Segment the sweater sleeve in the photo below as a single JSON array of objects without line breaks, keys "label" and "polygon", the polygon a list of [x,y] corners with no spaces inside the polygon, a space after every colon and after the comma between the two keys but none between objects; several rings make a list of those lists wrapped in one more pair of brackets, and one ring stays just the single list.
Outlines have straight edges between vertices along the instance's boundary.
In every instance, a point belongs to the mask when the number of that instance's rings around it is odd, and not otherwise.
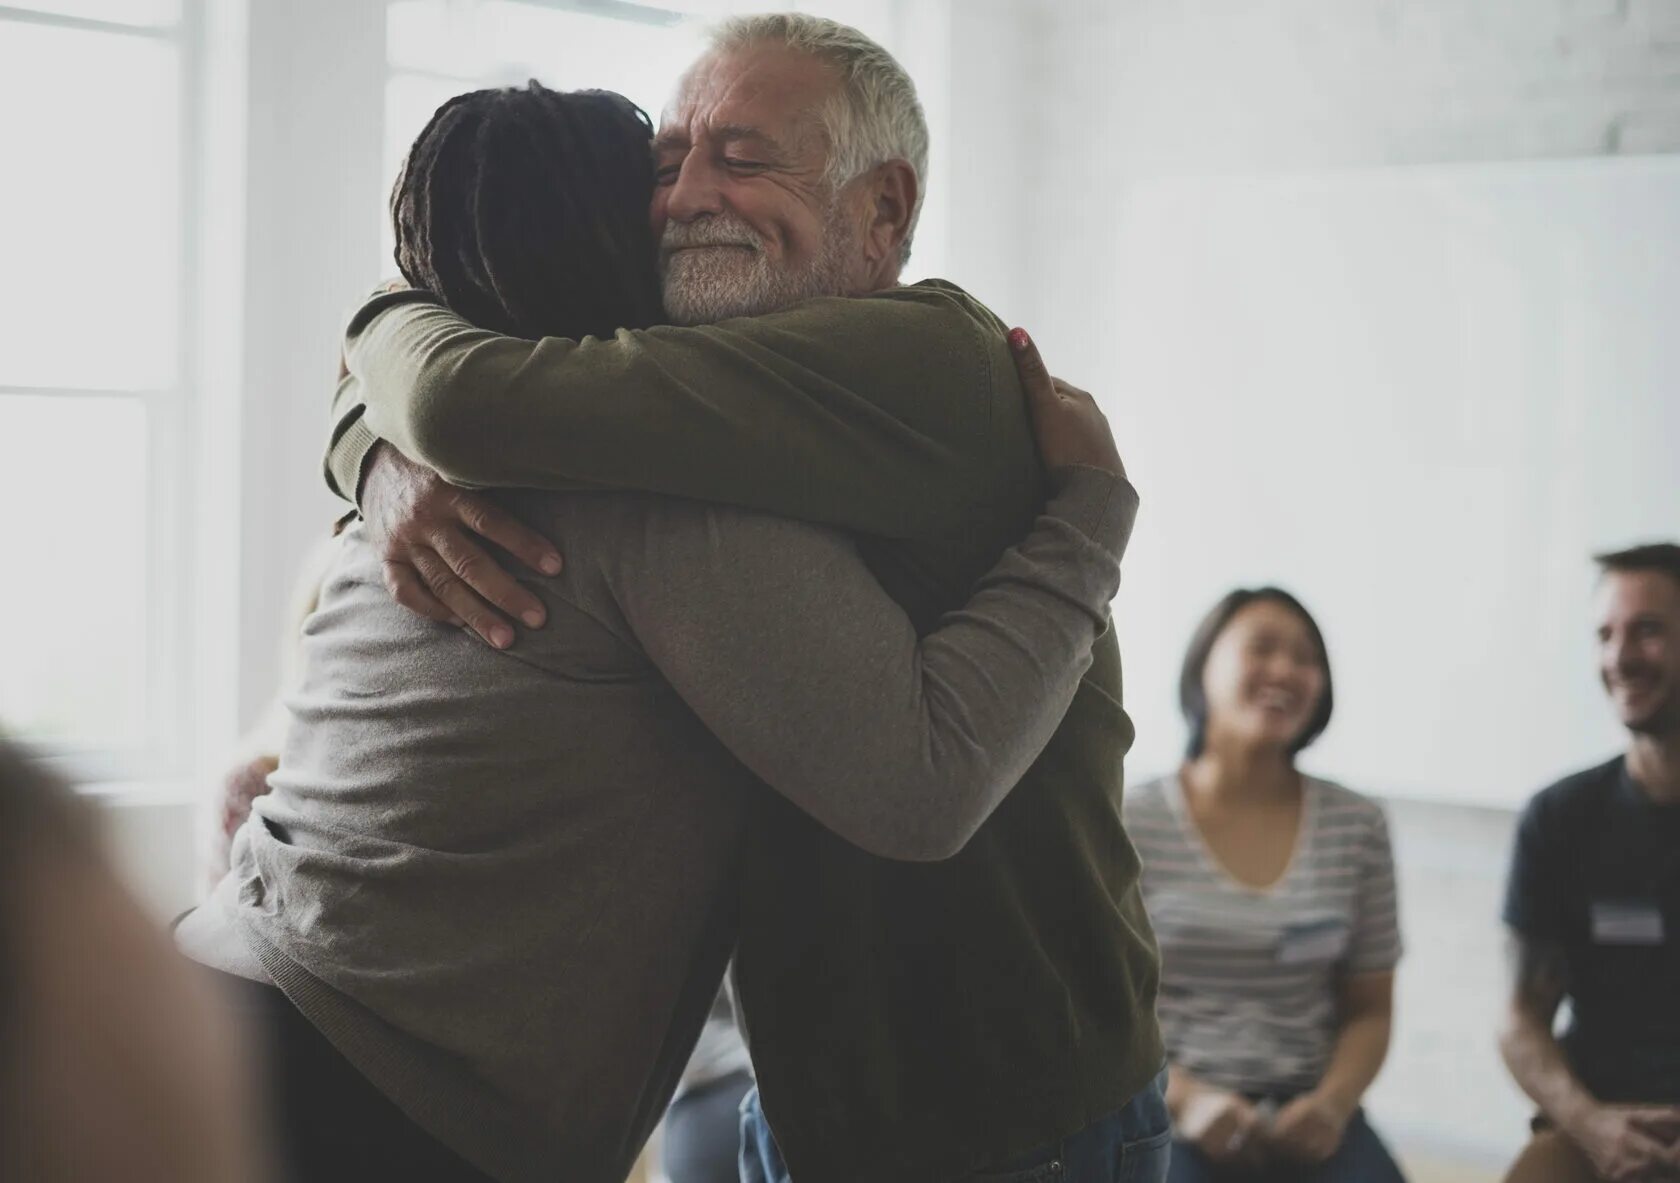
[{"label": "sweater sleeve", "polygon": [[813,300],[778,313],[699,327],[621,331],[610,339],[525,341],[480,330],[418,291],[379,294],[351,322],[345,350],[351,375],[336,393],[328,480],[341,496],[354,500],[367,451],[381,438],[458,486],[563,489],[584,485],[671,494],[755,509],[889,537],[924,537],[962,527],[993,475],[987,468],[995,399],[1020,395],[999,326],[956,288],[928,283],[863,297]]},{"label": "sweater sleeve", "polygon": [[878,585],[844,534],[812,525],[688,501],[657,502],[639,544],[625,546],[609,579],[624,618],[649,657],[703,723],[757,776],[838,835],[876,855],[907,860],[937,860],[957,853],[1026,772],[1064,717],[1104,629],[1138,499],[1124,479],[1088,468],[1057,471],[1059,490],[1024,541],[1004,554],[964,604],[921,640],[905,615]]}]

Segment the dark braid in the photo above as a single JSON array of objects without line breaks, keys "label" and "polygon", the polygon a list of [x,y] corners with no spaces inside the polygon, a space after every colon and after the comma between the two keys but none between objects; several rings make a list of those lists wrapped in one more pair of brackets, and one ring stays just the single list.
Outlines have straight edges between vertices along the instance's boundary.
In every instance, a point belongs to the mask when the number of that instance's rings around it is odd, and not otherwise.
[{"label": "dark braid", "polygon": [[653,190],[652,127],[647,115],[623,97],[608,91],[554,92],[533,81],[527,87],[481,90],[457,96],[441,106],[414,143],[392,193],[391,210],[396,236],[395,259],[403,277],[481,327],[521,337],[609,335],[619,327],[646,327],[663,319],[648,207]]}]

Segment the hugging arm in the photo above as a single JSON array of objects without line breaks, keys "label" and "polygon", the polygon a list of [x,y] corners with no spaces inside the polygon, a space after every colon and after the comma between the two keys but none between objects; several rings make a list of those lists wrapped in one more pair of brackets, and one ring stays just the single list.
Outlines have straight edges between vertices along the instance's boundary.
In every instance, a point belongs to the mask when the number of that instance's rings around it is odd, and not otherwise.
[{"label": "hugging arm", "polygon": [[[456,479],[565,489],[582,482],[640,488],[735,504],[893,537],[959,529],[979,502],[1035,481],[1029,458],[994,441],[1019,439],[1016,368],[1033,367],[1037,401],[1082,394],[1052,381],[1030,344],[1009,354],[988,315],[955,289],[912,288],[865,298],[817,300],[780,314],[705,328],[622,332],[611,341],[521,341],[483,332],[414,291],[378,296],[353,321],[349,350],[367,381],[348,376],[339,386],[330,480],[360,501],[372,540],[384,556],[386,585],[400,604],[432,619],[468,625],[493,646],[506,647],[515,635],[498,611],[540,627],[543,607],[477,541],[494,541],[533,569],[553,571],[561,560],[552,544],[485,498],[451,485],[425,465],[434,462]],[[415,462],[379,438],[376,429],[425,462]]]},{"label": "hugging arm", "polygon": [[992,425],[997,367],[1014,390],[1000,336],[963,307],[960,292],[908,287],[866,297],[816,299],[779,313],[709,326],[622,330],[611,339],[525,341],[480,330],[419,291],[382,293],[365,305],[351,322],[345,351],[349,372],[336,393],[328,481],[342,496],[355,501],[371,449],[379,439],[458,486],[568,488],[582,484],[671,494],[757,509],[887,537],[927,536],[962,527],[989,475],[978,462]]},{"label": "hugging arm", "polygon": [[639,545],[622,547],[607,575],[626,622],[658,668],[706,726],[757,776],[838,835],[876,855],[909,860],[941,859],[957,853],[1025,772],[1055,731],[1090,664],[1092,644],[1103,631],[1137,501],[1123,477],[1089,468],[1068,468],[1054,474],[1058,491],[1024,541],[1004,554],[963,607],[949,614],[924,639],[876,582],[847,538],[832,529],[688,501],[656,502]]}]

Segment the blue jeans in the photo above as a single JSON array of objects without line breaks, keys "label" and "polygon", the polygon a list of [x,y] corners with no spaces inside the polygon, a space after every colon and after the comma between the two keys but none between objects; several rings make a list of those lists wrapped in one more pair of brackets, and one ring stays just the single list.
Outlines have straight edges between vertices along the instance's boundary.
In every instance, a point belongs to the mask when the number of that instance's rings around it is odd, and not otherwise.
[{"label": "blue jeans", "polygon": [[738,1111],[741,1099],[752,1087],[752,1076],[741,1070],[688,1091],[670,1105],[665,1116],[662,1140],[664,1171],[671,1183],[737,1183],[740,1152]]},{"label": "blue jeans", "polygon": [[[1117,1111],[1070,1136],[1006,1164],[968,1177],[963,1183],[1164,1183],[1168,1178],[1168,1157],[1171,1150],[1170,1122],[1164,1101],[1165,1071]],[[791,1183],[760,1106],[756,1089],[742,1101],[741,1183]]]},{"label": "blue jeans", "polygon": [[1404,1177],[1387,1149],[1360,1110],[1352,1118],[1336,1151],[1328,1160],[1315,1166],[1282,1166],[1261,1172],[1233,1170],[1215,1165],[1194,1145],[1178,1140],[1173,1145],[1168,1183],[1404,1183]]}]

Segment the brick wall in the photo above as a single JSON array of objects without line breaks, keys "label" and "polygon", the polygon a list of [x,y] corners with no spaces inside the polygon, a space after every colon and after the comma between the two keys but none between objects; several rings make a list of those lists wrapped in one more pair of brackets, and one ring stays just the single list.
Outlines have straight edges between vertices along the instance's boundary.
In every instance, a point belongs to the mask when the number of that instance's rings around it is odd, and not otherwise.
[{"label": "brick wall", "polygon": [[1680,150],[1680,4],[1672,0],[1121,0],[1109,3],[1041,3],[1047,114],[1087,112],[1110,148],[1092,154],[1112,168],[1155,170],[1302,167],[1485,160]]},{"label": "brick wall", "polygon": [[[1009,87],[1032,119],[1011,156],[1030,193],[1020,274],[1032,277],[1017,303],[1069,360],[1092,368],[1097,360],[1084,344],[1112,312],[1090,286],[1093,262],[1112,256],[1116,204],[1129,181],[1162,174],[1270,171],[1680,151],[1680,0],[1030,0],[1030,33],[996,64],[999,85]],[[955,245],[958,250],[984,241],[971,235]]]}]

